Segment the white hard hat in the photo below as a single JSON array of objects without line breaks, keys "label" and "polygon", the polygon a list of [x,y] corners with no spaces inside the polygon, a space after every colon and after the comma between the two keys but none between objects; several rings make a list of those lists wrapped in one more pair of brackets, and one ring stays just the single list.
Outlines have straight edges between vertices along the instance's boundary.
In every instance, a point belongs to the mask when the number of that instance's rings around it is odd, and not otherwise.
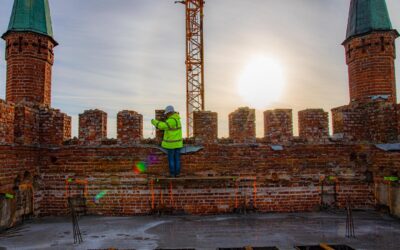
[{"label": "white hard hat", "polygon": [[171,105],[170,105],[166,107],[165,110],[164,114],[173,113],[175,112],[174,107]]}]

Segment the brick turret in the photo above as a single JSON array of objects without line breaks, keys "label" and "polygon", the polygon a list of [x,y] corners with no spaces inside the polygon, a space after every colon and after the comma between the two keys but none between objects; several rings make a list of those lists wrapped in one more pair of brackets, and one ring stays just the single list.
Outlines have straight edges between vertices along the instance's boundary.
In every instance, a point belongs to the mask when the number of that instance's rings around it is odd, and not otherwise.
[{"label": "brick turret", "polygon": [[15,103],[24,102],[28,102],[50,106],[51,102],[51,87],[52,67],[54,60],[53,48],[58,44],[53,38],[48,0],[38,0],[34,1],[22,0],[15,0],[9,26],[7,31],[2,37],[6,42],[7,79],[6,86],[6,100]]},{"label": "brick turret", "polygon": [[395,44],[395,40],[400,34],[392,27],[385,0],[352,0],[351,2],[346,39],[343,43],[346,51],[346,62],[348,66],[350,97],[350,104],[345,106],[332,109],[333,125],[333,130],[334,134],[341,134],[345,139],[355,141],[363,141],[384,143],[396,141],[399,133],[398,126],[399,122],[396,115],[397,110],[395,70],[394,61],[396,57]]},{"label": "brick turret", "polygon": [[394,63],[395,56],[395,40],[400,34],[392,28],[385,0],[352,0],[350,10],[346,39],[343,43],[346,51],[346,62],[348,66],[350,97],[351,102],[367,103],[380,98],[396,104],[396,89]]}]

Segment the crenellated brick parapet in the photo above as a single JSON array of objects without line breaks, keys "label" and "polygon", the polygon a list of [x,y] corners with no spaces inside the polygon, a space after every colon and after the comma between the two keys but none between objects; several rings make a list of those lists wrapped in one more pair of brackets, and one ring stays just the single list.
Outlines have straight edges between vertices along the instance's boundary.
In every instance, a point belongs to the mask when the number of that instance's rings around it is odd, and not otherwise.
[{"label": "crenellated brick parapet", "polygon": [[305,139],[309,142],[314,143],[323,143],[328,139],[329,135],[329,122],[328,113],[321,109],[307,109],[302,111],[299,111],[298,115],[299,125],[299,137]]},{"label": "crenellated brick parapet", "polygon": [[117,114],[117,137],[119,142],[123,144],[129,144],[136,143],[140,142],[143,138],[143,116],[135,111],[124,110]]},{"label": "crenellated brick parapet", "polygon": [[264,135],[266,142],[276,144],[284,144],[290,142],[293,137],[293,124],[292,109],[276,109],[274,110],[268,110],[264,112]]},{"label": "crenellated brick parapet", "polygon": [[365,133],[364,124],[365,126],[364,118],[363,109],[358,106],[360,105],[346,105],[344,106],[338,107],[331,110],[332,114],[333,134],[335,135],[339,135],[345,139],[349,141],[358,141],[362,140],[368,136]]},{"label": "crenellated brick parapet", "polygon": [[397,114],[396,105],[389,103],[385,101],[380,101],[376,102],[367,104],[366,112],[366,116],[368,120],[367,129],[368,127],[368,138],[370,142],[384,143],[391,142],[396,142],[398,137],[397,122]]},{"label": "crenellated brick parapet", "polygon": [[88,145],[92,145],[101,144],[101,141],[107,137],[107,114],[106,112],[96,109],[94,110],[87,110],[82,114],[79,115],[79,138],[80,144]]},{"label": "crenellated brick parapet", "polygon": [[207,144],[217,143],[218,139],[218,115],[216,112],[206,111],[200,111],[198,112],[194,112],[194,129],[193,131],[196,142]]},{"label": "crenellated brick parapet", "polygon": [[384,100],[375,100],[377,101],[366,103],[356,103],[332,109],[333,125],[333,134],[341,134],[346,140],[353,141],[359,141],[380,143],[397,142],[400,129],[398,115],[399,117],[398,105],[393,104]]},{"label": "crenellated brick parapet", "polygon": [[[256,140],[255,110],[248,108],[240,108],[229,115],[229,141],[221,141],[218,137],[218,113],[209,111],[195,112],[194,117],[194,139],[188,143],[213,144],[224,143],[253,143],[257,141],[270,144],[281,144],[286,145],[294,142],[309,143],[329,143],[329,125],[328,113],[320,109],[308,109],[299,112],[299,130],[300,140],[293,140],[293,121],[291,109],[282,109],[268,110],[264,112],[264,139]],[[62,145],[71,138],[71,117],[63,113],[59,110],[50,108],[44,105],[37,105],[30,103],[22,103],[16,104],[0,100],[0,144],[35,145]],[[356,103],[332,109],[332,117],[334,140],[338,139],[351,142],[388,143],[397,142],[400,136],[400,105],[378,99],[369,103]],[[92,145],[130,145],[140,143],[162,143],[163,131],[157,130],[155,140],[143,139],[143,115],[133,111],[124,110],[117,114],[117,139],[107,140],[107,114],[99,109],[85,111],[79,115],[79,140],[69,142],[69,144]],[[164,110],[156,110],[156,118],[164,120]]]},{"label": "crenellated brick parapet", "polygon": [[256,136],[255,113],[255,109],[251,109],[247,107],[243,107],[238,109],[230,114],[229,115],[229,137],[236,143],[252,143],[256,141]]},{"label": "crenellated brick parapet", "polygon": [[45,107],[39,108],[39,135],[40,141],[38,142],[42,145],[62,145],[64,141],[71,139],[71,117],[63,113],[59,110]]},{"label": "crenellated brick parapet", "polygon": [[[79,143],[62,146],[51,147],[63,140],[70,131],[68,117],[56,109],[15,105],[14,110],[24,115],[25,119],[16,119],[30,125],[29,117],[36,114],[40,148],[10,145],[1,145],[0,160],[7,159],[7,165],[0,173],[0,184],[8,190],[13,188],[14,180],[19,181],[26,171],[44,185],[37,189],[45,192],[35,195],[38,215],[57,215],[66,213],[64,191],[66,178],[89,179],[87,201],[92,200],[101,189],[114,190],[113,196],[107,197],[104,202],[95,206],[87,203],[88,212],[95,214],[120,215],[152,214],[159,204],[166,204],[172,199],[161,194],[164,190],[170,190],[174,200],[179,200],[179,203],[168,203],[173,210],[194,214],[221,213],[236,211],[242,204],[256,207],[259,212],[284,211],[312,211],[323,205],[321,201],[327,197],[334,200],[337,207],[344,207],[346,196],[351,194],[356,208],[371,208],[373,204],[373,189],[366,179],[367,163],[371,166],[373,178],[389,175],[397,168],[396,161],[399,156],[396,152],[383,152],[370,143],[352,143],[328,141],[328,115],[321,109],[302,110],[299,114],[300,135],[306,140],[291,140],[292,110],[273,110],[264,112],[265,126],[276,142],[268,141],[267,143],[284,144],[280,150],[265,143],[252,144],[251,138],[255,138],[255,111],[248,108],[240,108],[230,115],[231,123],[239,134],[241,140],[217,140],[217,112],[196,112],[194,116],[196,141],[204,145],[203,149],[195,153],[182,155],[182,177],[174,181],[163,179],[167,164],[167,156],[153,145],[137,145],[128,139],[139,131],[134,125],[143,124],[143,116],[133,111],[122,111],[118,113],[117,121],[122,121],[118,128],[124,128],[119,133],[125,134],[127,141],[115,140],[110,144],[105,140],[107,125],[107,114],[100,110],[89,110],[80,115],[80,134],[84,135]],[[400,115],[396,109],[384,102],[376,102],[367,113],[376,130],[384,127],[388,128],[399,124],[395,123],[382,124],[390,117],[384,114]],[[140,162],[147,164],[147,170],[142,173],[133,172],[131,167]],[[337,108],[342,112],[346,111],[360,114],[361,106],[354,110],[347,107]],[[132,193],[126,193],[126,189],[133,188],[142,195],[132,197]],[[252,192],[236,191],[239,187],[250,187]],[[0,108],[14,106],[11,103],[0,102]],[[320,193],[322,188],[326,190],[333,190],[331,194]],[[200,193],[200,201],[189,198]],[[336,180],[341,189],[334,189],[333,184]],[[329,178],[334,181],[321,183],[321,180]],[[157,196],[153,205],[147,202]],[[282,143],[285,133],[288,144]],[[271,201],[271,193],[276,194]],[[354,116],[359,120],[363,116]],[[155,140],[147,140],[152,144]],[[24,196],[17,194],[19,199]],[[371,139],[378,139],[378,135]]]},{"label": "crenellated brick parapet", "polygon": [[6,101],[0,99],[0,144],[13,144],[14,142],[14,122],[15,110],[15,106],[13,103],[5,102]]},{"label": "crenellated brick parapet", "polygon": [[[307,109],[299,112],[299,134],[300,140],[294,140],[293,133],[293,118],[291,109],[282,109],[268,110],[264,112],[264,139],[256,140],[255,110],[246,107],[237,109],[229,115],[229,130],[230,140],[221,141],[218,137],[218,113],[209,111],[194,112],[194,137],[192,141],[187,141],[188,144],[196,142],[201,144],[252,143],[259,142],[271,144],[279,144],[288,145],[294,143],[308,143],[313,144],[330,143],[329,136],[329,114],[322,109]],[[400,116],[399,105],[394,105],[384,100],[376,100],[375,102],[365,103],[356,103],[332,109],[334,140],[340,139],[342,141],[380,143],[395,142],[400,135]],[[128,145],[140,143],[161,143],[164,131],[156,130],[155,140],[143,139],[143,115],[133,111],[124,110],[117,114],[117,139],[106,143],[107,125],[107,114],[99,110],[89,110],[80,115],[79,144],[84,145]],[[156,118],[164,121],[164,110],[155,110]],[[65,117],[66,124],[70,124],[69,117]],[[40,134],[40,144],[45,139]],[[71,131],[70,127],[66,126],[65,131]],[[53,138],[61,138],[56,135],[50,140],[57,140]],[[65,135],[64,141],[70,137]],[[47,142],[44,144],[59,144]],[[41,113],[39,119],[43,119]],[[58,139],[58,143],[63,140]],[[44,129],[40,131],[48,131]]]},{"label": "crenellated brick parapet", "polygon": [[16,105],[13,103],[0,100],[0,144],[11,144],[15,143],[18,145],[62,145],[63,142],[71,138],[71,117],[70,117],[56,109],[52,109],[45,105],[37,105],[33,103],[20,103]]},{"label": "crenellated brick parapet", "polygon": [[20,103],[15,106],[15,113],[14,134],[15,138],[14,139],[16,144],[21,145],[39,145],[39,111],[37,108],[25,105]]}]

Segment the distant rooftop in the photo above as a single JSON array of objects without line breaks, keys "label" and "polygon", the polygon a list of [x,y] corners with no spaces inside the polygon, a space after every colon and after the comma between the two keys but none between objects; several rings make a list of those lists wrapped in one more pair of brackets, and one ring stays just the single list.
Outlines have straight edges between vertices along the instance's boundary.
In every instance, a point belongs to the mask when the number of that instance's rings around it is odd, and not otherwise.
[{"label": "distant rooftop", "polygon": [[351,3],[347,29],[346,40],[352,37],[364,34],[375,31],[388,31],[393,30],[385,0],[352,0]]},{"label": "distant rooftop", "polygon": [[50,11],[49,4],[48,0],[14,0],[13,8],[7,32],[5,34],[12,31],[28,31],[37,33],[45,35],[53,38],[53,33],[51,21]]}]

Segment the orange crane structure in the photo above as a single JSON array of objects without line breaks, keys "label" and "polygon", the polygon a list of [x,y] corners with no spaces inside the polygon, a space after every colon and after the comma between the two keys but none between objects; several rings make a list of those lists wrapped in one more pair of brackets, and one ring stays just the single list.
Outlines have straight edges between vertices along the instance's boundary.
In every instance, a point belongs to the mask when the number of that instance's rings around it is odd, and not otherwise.
[{"label": "orange crane structure", "polygon": [[185,5],[186,11],[186,62],[185,60],[186,68],[186,96],[187,126],[187,136],[188,138],[193,136],[193,114],[197,111],[204,111],[205,107],[204,98],[204,55],[203,32],[204,7],[205,1],[203,0],[186,0],[182,1],[175,1],[175,3],[181,3]]}]

